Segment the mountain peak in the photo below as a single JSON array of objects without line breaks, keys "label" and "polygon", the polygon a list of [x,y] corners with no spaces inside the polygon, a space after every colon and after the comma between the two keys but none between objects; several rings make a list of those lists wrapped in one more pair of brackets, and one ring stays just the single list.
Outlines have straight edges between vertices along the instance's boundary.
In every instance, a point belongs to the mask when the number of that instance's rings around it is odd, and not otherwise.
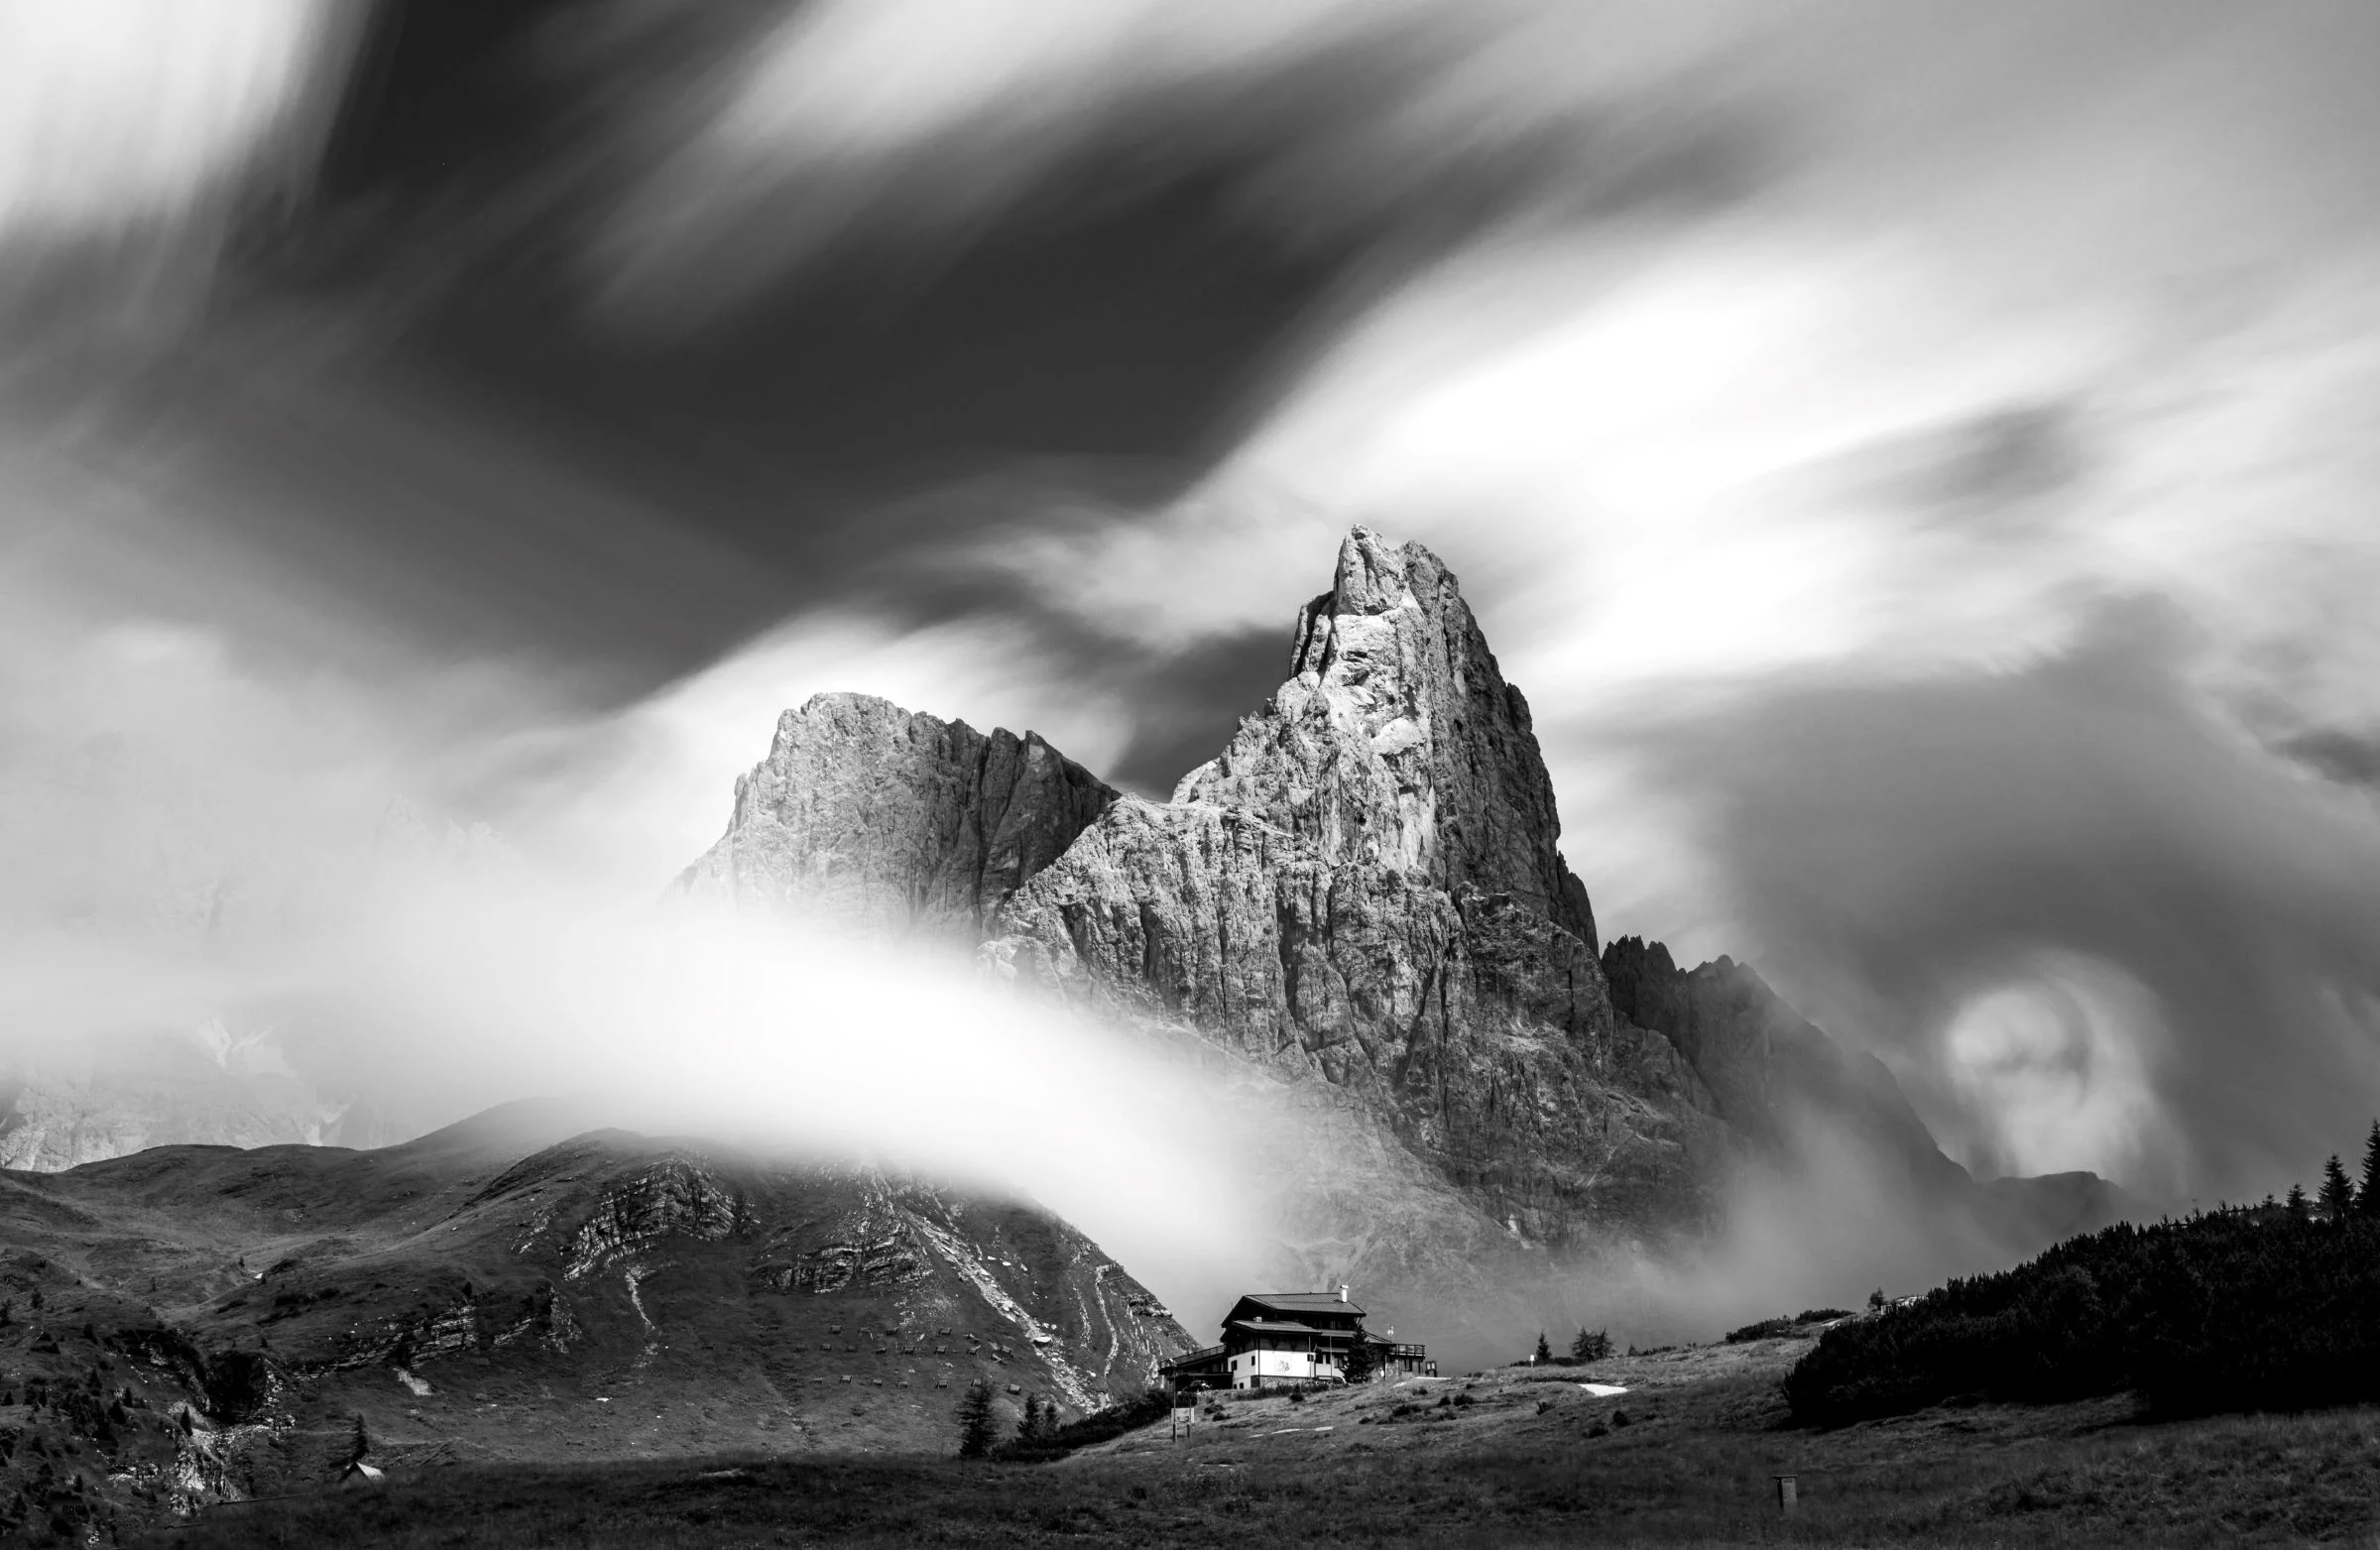
[{"label": "mountain peak", "polygon": [[947,938],[971,946],[989,917],[1024,881],[1056,859],[1118,794],[1033,733],[978,732],[966,723],[908,711],[874,694],[820,693],[780,716],[768,758],[737,782],[733,815],[722,839],[678,879],[684,893],[750,905],[794,907],[858,931]]},{"label": "mountain peak", "polygon": [[1332,590],[1305,605],[1294,627],[1290,677],[1261,712],[1246,719],[1225,753],[1183,778],[1175,801],[1245,808],[1315,844],[1327,864],[1355,863],[1414,874],[1435,887],[1512,895],[1594,945],[1595,929],[1586,894],[1560,856],[1557,807],[1525,698],[1505,681],[1451,569],[1420,543],[1398,544],[1359,526],[1342,541]]},{"label": "mountain peak", "polygon": [[1409,595],[1408,569],[1423,563],[1443,573],[1443,566],[1432,553],[1418,543],[1399,545],[1359,525],[1341,541],[1332,596],[1335,614],[1373,614],[1389,611]]}]

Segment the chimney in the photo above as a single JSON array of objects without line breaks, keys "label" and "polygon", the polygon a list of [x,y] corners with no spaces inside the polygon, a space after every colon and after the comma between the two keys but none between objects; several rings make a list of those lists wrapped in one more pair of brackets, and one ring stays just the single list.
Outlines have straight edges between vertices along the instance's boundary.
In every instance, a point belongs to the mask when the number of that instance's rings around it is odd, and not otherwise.
[{"label": "chimney", "polygon": [[1338,1298],[1342,1303],[1349,1303],[1351,1287],[1346,1283],[1340,1283],[1337,1288]]}]

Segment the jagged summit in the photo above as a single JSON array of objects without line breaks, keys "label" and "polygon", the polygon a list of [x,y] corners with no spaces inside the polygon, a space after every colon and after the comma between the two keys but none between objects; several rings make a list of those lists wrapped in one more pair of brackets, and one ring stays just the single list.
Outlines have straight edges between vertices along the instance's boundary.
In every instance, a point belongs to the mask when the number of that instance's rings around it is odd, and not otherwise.
[{"label": "jagged summit", "polygon": [[1506,681],[1452,572],[1429,550],[1357,528],[1341,543],[1331,589],[1298,611],[1287,681],[1162,803],[1116,793],[1033,736],[984,735],[863,695],[819,696],[781,720],[769,758],[740,783],[730,832],[686,877],[686,888],[748,902],[800,903],[863,929],[933,932],[974,947],[986,971],[1150,1036],[1188,1041],[1300,1098],[1299,1141],[1274,1160],[1275,1194],[1250,1207],[1285,1280],[1335,1277],[1477,1310],[1551,1264],[1550,1252],[1655,1242],[1708,1225],[1740,1167],[1791,1162],[1801,1136],[1831,1134],[1864,1148],[1925,1199],[2008,1220],[2010,1242],[2038,1246],[2013,1191],[2003,1211],[1940,1151],[1882,1064],[1841,1048],[1730,960],[1682,972],[1660,946],[1625,937],[1601,953],[1586,894],[1561,857],[1556,802],[1525,698]]},{"label": "jagged summit", "polygon": [[1342,542],[1332,591],[1309,602],[1296,623],[1291,676],[1262,711],[1246,719],[1228,749],[1179,782],[1174,800],[1246,808],[1314,843],[1325,865],[1353,863],[1418,873],[1439,889],[1508,894],[1595,945],[1595,928],[1587,894],[1556,848],[1561,824],[1525,697],[1504,680],[1452,571],[1420,543],[1396,544],[1359,526]]},{"label": "jagged summit", "polygon": [[879,696],[823,692],[780,716],[769,757],[737,782],[732,820],[720,841],[677,880],[684,893],[750,906],[792,906],[856,931],[977,940],[994,911],[1024,882],[1056,858],[1119,794],[1034,734],[980,733],[965,723],[905,710]]}]

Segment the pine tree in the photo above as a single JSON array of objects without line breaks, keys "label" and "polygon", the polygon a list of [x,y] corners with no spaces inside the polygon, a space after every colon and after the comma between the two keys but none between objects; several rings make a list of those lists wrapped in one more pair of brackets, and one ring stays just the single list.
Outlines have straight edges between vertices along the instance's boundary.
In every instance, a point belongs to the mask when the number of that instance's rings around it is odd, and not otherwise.
[{"label": "pine tree", "polygon": [[1374,1369],[1372,1348],[1364,1331],[1359,1327],[1352,1340],[1343,1371],[1344,1378],[1351,1384],[1368,1382],[1372,1379]]},{"label": "pine tree", "polygon": [[1612,1355],[1612,1345],[1606,1330],[1590,1332],[1582,1326],[1571,1343],[1570,1354],[1576,1362],[1589,1363],[1606,1360]]},{"label": "pine tree", "polygon": [[995,1439],[995,1425],[993,1417],[993,1391],[989,1381],[979,1378],[967,1387],[956,1409],[960,1432],[959,1453],[961,1458],[978,1459],[988,1456]]},{"label": "pine tree", "polygon": [[1879,1312],[1883,1310],[1887,1301],[1883,1288],[1879,1287],[1872,1291],[1867,1303],[1870,1312]]},{"label": "pine tree", "polygon": [[2293,1182],[2284,1204],[2290,1221],[2300,1223],[2306,1222],[2311,1217],[2311,1204],[2301,1185]]},{"label": "pine tree", "polygon": [[1545,1333],[1542,1329],[1537,1338],[1532,1357],[1533,1362],[1540,1365],[1550,1364],[1552,1360],[1552,1352]]},{"label": "pine tree", "polygon": [[1021,1415],[1017,1424],[1017,1441],[1021,1444],[1028,1446],[1038,1443],[1042,1428],[1040,1395],[1035,1391],[1026,1394]]},{"label": "pine tree", "polygon": [[2368,1136],[2366,1151],[2362,1166],[2361,1186],[2356,1201],[2357,1214],[2366,1218],[2380,1217],[2380,1120],[2375,1120]]},{"label": "pine tree", "polygon": [[2333,1153],[2326,1162],[2319,1198],[2321,1214],[2331,1222],[2343,1222],[2354,1209],[2354,1189],[2343,1169],[2338,1156]]}]

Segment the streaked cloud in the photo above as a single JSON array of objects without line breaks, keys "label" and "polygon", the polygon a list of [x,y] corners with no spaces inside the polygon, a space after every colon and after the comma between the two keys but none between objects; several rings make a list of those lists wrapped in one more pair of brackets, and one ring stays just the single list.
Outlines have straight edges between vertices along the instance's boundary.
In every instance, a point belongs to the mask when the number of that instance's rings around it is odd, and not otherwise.
[{"label": "streaked cloud", "polygon": [[[2306,1114],[2343,1125],[2375,1089],[2371,890],[2380,475],[2380,105],[2367,80],[2380,15],[2360,4],[1721,4],[825,0],[725,10],[616,4],[519,50],[526,82],[596,82],[521,139],[536,194],[476,224],[429,200],[338,251],[402,250],[410,302],[447,331],[380,378],[336,311],[386,300],[377,273],[310,312],[260,269],[241,325],[333,341],[303,371],[261,351],[277,390],[170,422],[293,478],[310,508],[220,551],[258,575],[312,537],[325,563],[252,590],[428,642],[382,678],[432,704],[459,682],[515,718],[407,716],[442,728],[433,776],[450,793],[644,875],[707,834],[724,775],[756,755],[773,712],[817,687],[872,688],[938,714],[1024,726],[1159,789],[1266,679],[1291,611],[1324,582],[1334,534],[1357,520],[1432,543],[1461,573],[1556,763],[1571,852],[1611,927],[1750,956],[1822,1021],[1890,1057],[1937,1128],[1982,1168],[2100,1165],[2150,1187],[2257,1193],[2308,1167]],[[16,231],[110,230],[274,180],[316,88],[321,10],[264,4],[0,10],[49,53],[0,110],[0,221]],[[77,671],[145,642],[157,666],[302,651],[158,607],[154,574],[95,614]],[[1229,243],[1263,254],[1252,282],[1167,329],[1155,254],[1195,276]],[[327,441],[345,407],[398,429],[349,492],[282,440]],[[1204,224],[1085,251],[1116,273],[1036,272],[1069,237],[1133,208]],[[800,462],[900,465],[891,483],[784,495]],[[384,414],[408,372],[476,416]],[[651,646],[632,671],[579,672],[608,637]],[[1073,454],[1148,458],[1130,481],[1078,477]],[[955,344],[846,323],[911,309]],[[1047,320],[1130,323],[1107,354]],[[2270,1098],[2234,1090],[2266,1067],[2289,1073]],[[999,283],[934,289],[981,259]],[[1214,318],[1262,314],[1219,344]]]}]

